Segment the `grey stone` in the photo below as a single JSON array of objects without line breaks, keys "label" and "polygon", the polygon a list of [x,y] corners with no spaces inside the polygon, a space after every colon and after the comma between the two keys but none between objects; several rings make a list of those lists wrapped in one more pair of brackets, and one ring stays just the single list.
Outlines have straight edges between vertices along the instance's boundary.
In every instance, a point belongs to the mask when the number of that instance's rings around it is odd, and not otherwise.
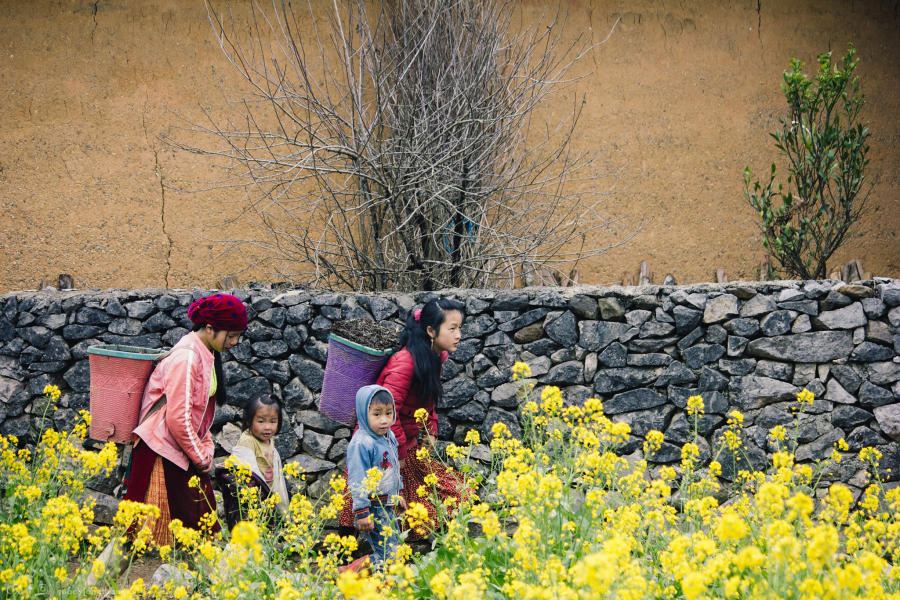
[{"label": "grey stone", "polygon": [[824,311],[829,311],[838,308],[847,306],[852,303],[852,299],[835,290],[831,290],[823,300],[820,300],[820,309]]},{"label": "grey stone", "polygon": [[674,307],[673,313],[676,330],[680,335],[696,329],[702,320],[703,314],[700,310],[695,310],[679,305]]},{"label": "grey stone", "polygon": [[289,363],[286,359],[280,361],[265,359],[267,360],[261,360],[254,364],[254,369],[261,375],[271,382],[275,382],[281,385],[285,385],[291,380],[291,373]]},{"label": "grey stone", "polygon": [[480,352],[482,345],[481,340],[475,339],[462,340],[453,355],[456,361],[464,363],[469,361],[475,357]]},{"label": "grey stone", "polygon": [[779,310],[768,314],[760,321],[760,329],[763,335],[771,337],[781,335],[790,331],[793,319],[789,311]]},{"label": "grey stone", "polygon": [[525,361],[529,366],[533,377],[539,377],[548,373],[552,365],[552,362],[550,358],[545,356],[537,357]]},{"label": "grey stone", "polygon": [[[179,304],[179,300],[174,296],[169,294],[163,294],[156,299],[155,303],[157,307],[161,310],[165,311],[169,311],[180,305]],[[123,315],[116,315],[119,316],[125,316]],[[110,308],[107,306],[107,310]]]},{"label": "grey stone", "polygon": [[487,406],[480,402],[474,401],[470,401],[458,408],[449,411],[448,416],[456,422],[460,421],[470,423],[479,423],[483,421],[487,413]]},{"label": "grey stone", "polygon": [[614,342],[605,348],[598,356],[598,362],[602,365],[608,367],[624,367],[627,363],[627,352],[624,346],[618,342]]},{"label": "grey stone", "polygon": [[645,437],[649,431],[653,430],[662,431],[673,412],[675,412],[675,408],[667,405],[662,405],[647,409],[615,415],[612,420],[615,422],[622,422],[628,424],[631,428],[631,433],[636,436]]},{"label": "grey stone", "polygon": [[551,368],[548,374],[541,379],[541,383],[559,385],[573,385],[582,383],[584,375],[584,368],[582,363],[578,361],[571,361],[562,363]]},{"label": "grey stone", "polygon": [[472,379],[464,375],[461,375],[444,384],[442,397],[438,403],[438,408],[444,409],[451,408],[457,408],[470,400],[478,391],[478,387]]},{"label": "grey stone", "polygon": [[718,365],[719,369],[728,374],[734,376],[741,376],[750,374],[754,370],[757,360],[745,358],[736,360],[726,359],[720,359]]},{"label": "grey stone", "polygon": [[879,385],[887,385],[900,380],[900,363],[892,362],[867,363],[866,367],[868,375],[868,379],[872,384]]},{"label": "grey stone", "polygon": [[304,454],[300,454],[287,460],[286,464],[298,463],[302,473],[313,474],[329,471],[337,467],[334,462],[323,460]]},{"label": "grey stone", "polygon": [[617,298],[606,296],[608,297],[601,297],[597,302],[600,312],[602,320],[611,320],[621,318],[625,313],[625,309]]},{"label": "grey stone", "polygon": [[[542,307],[530,310],[519,316],[507,322],[501,323],[498,328],[502,331],[511,332],[531,324],[542,320],[548,313],[546,308]],[[574,329],[574,315],[570,313],[572,320],[572,326]]]},{"label": "grey stone", "polygon": [[527,344],[538,340],[542,338],[544,334],[544,328],[543,323],[537,322],[520,329],[514,333],[513,338],[516,343],[523,344]]},{"label": "grey stone", "polygon": [[728,336],[726,344],[726,354],[730,357],[737,357],[742,355],[749,341],[747,338],[738,336]]},{"label": "grey stone", "polygon": [[647,385],[655,381],[664,370],[660,368],[641,368],[625,367],[623,368],[608,368],[599,370],[594,380],[594,388],[597,392],[606,394],[625,390]]},{"label": "grey stone", "polygon": [[489,335],[485,338],[483,346],[485,347],[496,346],[503,346],[513,344],[512,340],[504,331],[498,331]]},{"label": "grey stone", "polygon": [[317,410],[306,409],[297,411],[293,414],[292,422],[296,425],[302,424],[304,427],[304,437],[306,429],[311,429],[331,435],[333,435],[340,429],[344,428],[345,425],[330,418]]},{"label": "grey stone", "polygon": [[701,372],[698,384],[700,392],[715,391],[721,391],[727,389],[729,381],[728,378],[723,375],[716,370],[706,366],[701,369]]},{"label": "grey stone", "polygon": [[553,353],[550,357],[553,363],[557,364],[577,359],[576,350],[575,348],[561,348]]},{"label": "grey stone", "polygon": [[889,346],[893,344],[894,337],[889,327],[886,323],[872,320],[867,323],[866,330],[866,338],[872,341],[878,342]]},{"label": "grey stone", "polygon": [[380,296],[373,296],[369,298],[369,307],[375,320],[380,322],[390,318],[397,313],[398,309],[394,303],[387,299]]},{"label": "grey stone", "polygon": [[617,394],[610,399],[604,402],[603,406],[605,414],[612,415],[642,410],[662,405],[666,403],[666,398],[662,395],[649,389],[642,388],[632,390]]},{"label": "grey stone", "polygon": [[836,379],[833,378],[828,381],[825,399],[842,404],[855,404],[858,400],[847,392]]},{"label": "grey stone", "polygon": [[704,338],[706,342],[713,344],[721,344],[725,342],[727,338],[727,331],[721,325],[715,324],[708,327]]},{"label": "grey stone", "polygon": [[768,460],[764,451],[754,444],[748,442],[735,454],[733,460],[728,454],[727,448],[719,459],[722,465],[722,478],[728,481],[734,481],[740,471],[744,470],[749,471],[760,471],[765,469]]},{"label": "grey stone", "polygon": [[765,360],[759,360],[754,373],[757,375],[779,379],[783,381],[792,381],[793,373],[793,365],[789,363]]},{"label": "grey stone", "polygon": [[248,402],[256,399],[260,397],[268,396],[271,392],[271,386],[268,380],[263,377],[252,377],[252,378],[241,381],[233,385],[229,385],[228,390],[229,401],[240,406],[245,406]]},{"label": "grey stone", "polygon": [[687,366],[693,369],[699,368],[703,365],[718,360],[725,352],[725,348],[717,344],[698,344],[682,351],[682,356]]},{"label": "grey stone", "polygon": [[303,303],[289,306],[285,316],[287,322],[294,325],[305,324],[312,318],[312,310],[309,304]]},{"label": "grey stone", "polygon": [[771,378],[752,375],[734,378],[729,384],[729,392],[733,402],[743,410],[761,408],[771,403],[794,398],[799,390],[792,384]]},{"label": "grey stone", "polygon": [[701,327],[697,327],[690,332],[677,342],[677,346],[681,351],[690,346],[703,337],[703,330]]},{"label": "grey stone", "polygon": [[[804,386],[804,388],[813,393],[816,399],[824,398],[827,391],[826,387],[822,381],[818,379],[813,379]],[[808,407],[806,408],[806,412],[814,414],[818,414],[816,407],[820,406],[827,407],[831,406],[833,402],[816,400],[812,408]],[[825,412],[823,409],[821,412]]]},{"label": "grey stone", "polygon": [[0,318],[0,341],[9,341],[16,337],[15,327],[10,321],[4,318]]},{"label": "grey stone", "polygon": [[866,325],[867,319],[863,310],[861,303],[856,302],[848,306],[834,310],[825,311],[816,316],[811,317],[811,321],[815,327],[822,329],[851,329]]},{"label": "grey stone", "polygon": [[834,365],[831,369],[831,374],[840,382],[841,386],[851,394],[855,394],[860,387],[862,379],[856,369],[849,365],[844,364]]},{"label": "grey stone", "polygon": [[764,407],[756,417],[753,423],[759,427],[767,433],[774,427],[778,425],[788,426],[794,422],[794,416],[787,412],[773,405],[769,405]]},{"label": "grey stone", "polygon": [[892,348],[868,341],[865,341],[858,345],[853,351],[850,356],[850,361],[861,362],[874,362],[887,361],[892,359],[894,355]]},{"label": "grey stone", "polygon": [[[536,356],[546,356],[551,354],[560,348],[559,344],[549,339],[545,338],[523,346],[523,351],[528,352]],[[459,350],[457,350],[458,355]]]},{"label": "grey stone", "polygon": [[230,349],[225,355],[230,357],[240,362],[250,363],[254,358],[253,351],[249,342],[245,341],[241,341],[235,346]]},{"label": "grey stone", "polygon": [[501,422],[505,424],[510,434],[514,437],[521,438],[521,428],[515,414],[503,410],[495,407],[489,408],[479,431],[482,441],[489,444],[493,437],[492,428],[496,423]]},{"label": "grey stone", "polygon": [[120,302],[115,298],[110,298],[106,305],[105,310],[109,315],[116,317],[123,317],[127,316],[127,312]]},{"label": "grey stone", "polygon": [[810,319],[808,315],[803,314],[798,316],[794,321],[791,328],[791,333],[805,333],[812,330],[812,325]]},{"label": "grey stone", "polygon": [[573,313],[581,319],[592,320],[596,319],[598,313],[599,307],[596,299],[586,295],[579,294],[574,296],[569,300],[568,307]]},{"label": "grey stone", "polygon": [[[491,393],[491,403],[504,408],[516,408],[518,404],[518,396],[522,389],[523,381],[516,381],[502,384],[496,387]],[[533,384],[534,380],[528,381]]]},{"label": "grey stone", "polygon": [[757,294],[745,302],[741,308],[739,313],[741,317],[756,317],[774,311],[776,307],[775,301],[771,296],[762,294]]},{"label": "grey stone", "polygon": [[584,359],[584,380],[588,382],[592,381],[599,365],[598,361],[598,357],[596,353],[588,353]]},{"label": "grey stone", "polygon": [[518,353],[515,347],[511,345],[507,346],[501,346],[487,347],[483,349],[484,354],[494,361],[495,365],[500,368],[504,368],[511,367],[517,359]]},{"label": "grey stone", "polygon": [[664,353],[650,353],[646,354],[629,354],[626,358],[626,364],[629,366],[635,366],[639,367],[648,366],[665,366],[672,362],[672,357]]},{"label": "grey stone", "polygon": [[62,313],[57,313],[53,314],[44,314],[38,318],[38,323],[52,330],[56,330],[64,326],[67,321],[67,315]]},{"label": "grey stone", "polygon": [[72,390],[78,392],[90,392],[90,386],[89,363],[87,360],[77,361],[74,366],[67,370],[63,378]]},{"label": "grey stone", "polygon": [[805,297],[805,294],[800,290],[796,288],[792,287],[781,290],[778,295],[776,300],[778,303],[785,302],[801,300]]},{"label": "grey stone", "polygon": [[874,407],[883,406],[894,402],[893,394],[890,391],[878,386],[874,385],[868,381],[863,381],[858,390],[859,401],[863,406]]},{"label": "grey stone", "polygon": [[673,345],[679,340],[676,336],[662,338],[650,338],[632,340],[627,343],[627,348],[629,352],[640,353],[654,353]]},{"label": "grey stone", "polygon": [[731,294],[724,294],[719,296],[711,298],[707,300],[703,316],[703,322],[709,324],[721,322],[733,317],[737,317],[739,313],[738,308],[738,298]]},{"label": "grey stone", "polygon": [[251,344],[251,346],[256,356],[263,358],[275,358],[284,356],[289,353],[289,349],[287,343],[282,340],[273,340],[269,341],[258,342]]},{"label": "grey stone", "polygon": [[572,312],[567,311],[553,320],[545,323],[544,329],[549,337],[564,347],[574,346],[578,341],[578,329],[575,316]]},{"label": "grey stone", "polygon": [[794,374],[792,380],[793,385],[803,386],[815,378],[816,374],[815,364],[809,363],[797,363],[794,367]]},{"label": "grey stone", "polygon": [[462,338],[466,339],[475,337],[482,338],[496,329],[496,321],[490,316],[483,314],[473,318],[467,316],[462,328]]},{"label": "grey stone", "polygon": [[243,411],[237,407],[229,403],[221,406],[217,406],[211,428],[214,431],[219,431],[227,423],[236,423],[241,422]]},{"label": "grey stone", "polygon": [[655,321],[648,321],[641,326],[639,332],[639,338],[658,337],[665,337],[672,333],[675,329],[674,325],[667,323],[662,323]]},{"label": "grey stone", "polygon": [[6,377],[0,376],[0,403],[7,404],[15,395],[25,392],[25,386],[22,382]]},{"label": "grey stone", "polygon": [[147,331],[152,333],[168,331],[176,326],[176,322],[163,312],[158,312],[143,322],[143,328]]},{"label": "grey stone", "polygon": [[873,418],[873,414],[867,411],[851,405],[842,405],[834,408],[831,414],[831,421],[834,426],[838,427],[847,432],[852,431],[855,427],[865,424]]},{"label": "grey stone", "polygon": [[834,446],[844,435],[840,429],[835,428],[811,443],[799,446],[795,453],[795,457],[798,462],[803,462],[816,459],[828,455]]},{"label": "grey stone", "polygon": [[124,305],[125,308],[129,317],[135,319],[142,320],[146,318],[157,310],[154,302],[143,300],[141,301],[131,302]]},{"label": "grey stone", "polygon": [[53,332],[48,328],[41,326],[35,326],[18,329],[18,335],[30,345],[36,348],[44,348],[53,336]]},{"label": "grey stone", "polygon": [[97,491],[93,489],[87,489],[85,493],[87,497],[92,499],[94,503],[93,514],[93,522],[102,525],[113,525],[115,516],[118,510],[119,504],[119,500],[108,494]]},{"label": "grey stone", "polygon": [[528,296],[527,292],[520,290],[502,290],[496,294],[491,304],[492,310],[517,310],[528,304]]},{"label": "grey stone", "polygon": [[214,436],[215,441],[227,452],[230,453],[237,444],[242,433],[241,427],[233,423],[225,423],[219,433]]},{"label": "grey stone", "polygon": [[847,357],[852,350],[852,334],[847,331],[823,331],[763,338],[752,340],[747,347],[747,352],[750,356],[795,362],[806,362],[823,363]]},{"label": "grey stone", "polygon": [[697,378],[692,371],[688,369],[680,362],[674,361],[669,364],[664,372],[659,377],[653,385],[657,387],[663,387],[671,385],[678,385],[695,382]]},{"label": "grey stone", "polygon": [[283,337],[280,329],[272,327],[268,327],[257,321],[251,321],[243,335],[252,342],[267,341],[274,339],[279,339]]},{"label": "grey stone", "polygon": [[900,327],[900,307],[895,307],[888,312],[888,321],[892,327]]},{"label": "grey stone", "polygon": [[895,307],[900,305],[900,286],[896,282],[889,285],[880,285],[878,289],[881,300],[888,306]]},{"label": "grey stone", "polygon": [[61,336],[53,336],[46,345],[44,351],[41,356],[41,361],[67,361],[71,359],[72,355],[66,342]]},{"label": "grey stone", "polygon": [[346,455],[346,451],[350,441],[346,439],[341,439],[334,442],[331,448],[328,452],[327,459],[331,461],[339,461]]},{"label": "grey stone", "polygon": [[826,295],[830,288],[824,283],[817,281],[809,281],[804,284],[803,288],[805,296],[812,299],[817,299]]},{"label": "grey stone", "polygon": [[[680,445],[693,440],[694,416],[688,417],[684,412],[679,412],[674,415],[671,420],[669,426],[664,433],[666,441],[676,443]],[[722,416],[710,414],[705,414],[696,419],[697,433],[702,436],[707,435],[714,430],[726,420]],[[679,453],[678,460],[681,458]]]},{"label": "grey stone", "polygon": [[510,375],[508,371],[502,370],[496,367],[492,366],[480,376],[477,378],[477,385],[482,388],[492,388],[504,382],[508,381]]},{"label": "grey stone", "polygon": [[884,434],[895,441],[900,441],[900,403],[876,407],[873,412],[879,427]]},{"label": "grey stone", "polygon": [[737,318],[725,322],[724,327],[727,332],[733,335],[745,337],[749,337],[755,335],[760,329],[759,323],[756,319],[748,318]]},{"label": "grey stone", "polygon": [[476,297],[469,297],[466,301],[466,313],[471,315],[480,313],[490,307],[490,303],[486,301]]},{"label": "grey stone", "polygon": [[582,321],[578,323],[579,335],[579,345],[589,351],[599,351],[606,347],[611,343],[615,341],[631,327],[625,323],[593,321]]},{"label": "grey stone", "polygon": [[633,327],[640,327],[649,320],[652,314],[649,310],[633,310],[625,314],[625,321]]},{"label": "grey stone", "polygon": [[330,447],[333,440],[332,436],[325,434],[316,432],[310,429],[304,431],[302,443],[302,451],[320,459],[326,459]]},{"label": "grey stone", "polygon": [[878,298],[863,298],[861,302],[864,312],[869,319],[876,319],[880,318],[884,315],[886,308],[884,302]]},{"label": "grey stone", "polygon": [[299,355],[294,354],[289,359],[289,364],[292,372],[300,378],[304,385],[314,392],[321,392],[324,376],[324,371],[320,364],[314,361],[301,358]]},{"label": "grey stone", "polygon": [[26,442],[31,440],[31,418],[28,414],[16,417],[5,419],[0,425],[0,434],[8,436],[13,435],[22,442]]},{"label": "grey stone", "polygon": [[818,304],[813,300],[800,301],[779,303],[780,308],[808,315],[809,316],[815,316],[819,313]]},{"label": "grey stone", "polygon": [[888,440],[878,433],[867,427],[863,426],[859,426],[852,431],[845,439],[848,444],[850,451],[857,452],[863,448],[885,444]]},{"label": "grey stone", "polygon": [[74,322],[78,324],[99,326],[108,324],[113,318],[105,311],[95,308],[84,307],[78,310],[75,314]]},{"label": "grey stone", "polygon": [[117,319],[111,322],[108,327],[108,331],[115,334],[131,336],[140,334],[142,329],[142,324],[140,320],[132,318],[127,318],[123,319]]}]

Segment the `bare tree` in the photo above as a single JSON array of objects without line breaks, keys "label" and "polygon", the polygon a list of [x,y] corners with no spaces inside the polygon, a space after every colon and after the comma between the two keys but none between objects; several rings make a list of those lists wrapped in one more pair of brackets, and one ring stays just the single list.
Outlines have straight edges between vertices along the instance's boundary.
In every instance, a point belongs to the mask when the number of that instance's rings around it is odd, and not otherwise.
[{"label": "bare tree", "polygon": [[[322,11],[307,4],[313,27],[311,31],[288,2],[276,0],[268,10],[253,2],[248,23],[206,4],[219,45],[250,90],[235,103],[238,118],[227,122],[211,118],[200,130],[223,142],[211,147],[175,143],[189,151],[223,158],[230,171],[229,185],[247,186],[248,211],[258,218],[269,235],[258,242],[283,263],[311,263],[315,284],[373,290],[510,285],[524,263],[562,265],[605,251],[599,235],[610,223],[598,213],[600,194],[594,189],[575,193],[564,187],[582,173],[593,157],[572,152],[571,144],[584,100],[574,97],[568,118],[552,126],[537,120],[536,108],[569,80],[567,71],[593,44],[580,37],[566,44],[562,35],[564,15],[558,10],[540,21],[513,25],[517,4],[501,0],[348,0],[332,3],[324,32]],[[303,269],[281,275],[298,279]]]}]

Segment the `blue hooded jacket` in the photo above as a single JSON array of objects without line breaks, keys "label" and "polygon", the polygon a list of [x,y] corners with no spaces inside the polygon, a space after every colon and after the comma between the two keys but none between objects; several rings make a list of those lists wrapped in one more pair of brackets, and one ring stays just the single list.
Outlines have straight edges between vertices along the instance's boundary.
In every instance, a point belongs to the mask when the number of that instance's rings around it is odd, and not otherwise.
[{"label": "blue hooded jacket", "polygon": [[[368,517],[373,497],[386,506],[394,505],[393,499],[403,487],[400,471],[397,439],[390,429],[386,435],[378,435],[372,430],[368,421],[368,411],[372,397],[379,391],[385,391],[393,399],[390,391],[380,385],[369,385],[363,387],[357,392],[355,402],[358,427],[347,448],[348,483],[352,499],[355,520]],[[373,467],[379,468],[383,474],[377,489],[370,493],[366,493],[362,485],[367,471]],[[396,422],[396,408],[394,404],[394,417]]]}]

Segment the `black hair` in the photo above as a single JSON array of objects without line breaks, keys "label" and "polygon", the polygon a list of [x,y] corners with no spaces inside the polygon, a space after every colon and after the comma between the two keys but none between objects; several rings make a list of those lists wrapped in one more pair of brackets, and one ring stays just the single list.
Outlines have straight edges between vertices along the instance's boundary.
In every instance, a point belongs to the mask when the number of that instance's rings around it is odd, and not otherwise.
[{"label": "black hair", "polygon": [[[222,406],[226,404],[227,400],[227,387],[222,364],[221,353],[212,349],[214,357],[214,369],[217,382],[216,402],[217,406]],[[194,333],[205,327],[207,323],[195,323],[192,329]],[[210,325],[216,335],[221,330]]]},{"label": "black hair", "polygon": [[405,346],[413,357],[414,373],[412,384],[413,389],[422,401],[432,400],[436,404],[442,396],[441,367],[440,356],[432,350],[432,341],[427,332],[427,326],[431,328],[438,333],[446,318],[446,311],[457,311],[463,314],[463,305],[451,299],[442,298],[428,301],[421,310],[419,320],[415,320],[415,312],[411,312],[406,322],[406,326],[400,337],[399,343],[401,347]]},{"label": "black hair", "polygon": [[270,394],[263,396],[259,396],[246,402],[242,420],[242,428],[244,431],[249,430],[257,411],[263,406],[276,406],[278,414],[277,431],[281,431],[283,412],[280,400],[274,395]]},{"label": "black hair", "polygon": [[379,390],[374,393],[369,402],[370,406],[374,404],[381,405],[389,405],[394,406],[394,401],[392,395],[386,390]]}]

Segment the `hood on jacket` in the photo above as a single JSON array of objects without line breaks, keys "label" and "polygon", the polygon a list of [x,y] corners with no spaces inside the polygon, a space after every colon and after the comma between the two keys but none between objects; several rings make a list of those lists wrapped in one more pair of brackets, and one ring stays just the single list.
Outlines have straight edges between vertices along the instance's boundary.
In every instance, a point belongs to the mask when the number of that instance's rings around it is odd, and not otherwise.
[{"label": "hood on jacket", "polygon": [[357,421],[358,427],[373,437],[380,437],[372,430],[368,421],[368,410],[373,396],[379,391],[385,391],[391,398],[394,411],[394,422],[396,422],[397,416],[396,404],[390,391],[386,388],[382,386],[373,384],[362,387],[357,391],[355,401]]}]

